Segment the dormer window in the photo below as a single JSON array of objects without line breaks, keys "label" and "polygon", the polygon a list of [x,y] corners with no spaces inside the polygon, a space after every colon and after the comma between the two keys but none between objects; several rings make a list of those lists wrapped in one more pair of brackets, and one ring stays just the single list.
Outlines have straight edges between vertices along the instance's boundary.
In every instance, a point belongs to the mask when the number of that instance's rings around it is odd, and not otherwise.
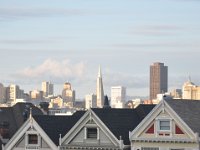
[{"label": "dormer window", "polygon": [[87,139],[97,139],[97,128],[87,128]]},{"label": "dormer window", "polygon": [[28,134],[28,144],[38,144],[38,135],[36,134]]},{"label": "dormer window", "polygon": [[170,129],[170,120],[160,120],[159,123],[159,130],[164,131],[169,131]]},{"label": "dormer window", "polygon": [[157,136],[161,136],[164,137],[162,136],[169,137],[170,137],[172,133],[172,120],[169,118],[170,119],[166,118],[160,118],[156,119],[157,121]]},{"label": "dormer window", "polygon": [[35,149],[39,149],[41,145],[41,137],[38,133],[38,132],[34,130],[29,130],[31,131],[27,131],[26,134],[25,144],[26,144],[25,150]]}]

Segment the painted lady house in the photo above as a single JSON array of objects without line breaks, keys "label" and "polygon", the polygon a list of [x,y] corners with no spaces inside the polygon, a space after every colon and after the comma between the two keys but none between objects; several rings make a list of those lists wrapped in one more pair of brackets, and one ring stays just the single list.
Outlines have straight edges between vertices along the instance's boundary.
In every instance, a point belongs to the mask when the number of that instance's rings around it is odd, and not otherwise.
[{"label": "painted lady house", "polygon": [[141,105],[134,109],[118,109],[106,108],[100,109],[96,108],[88,110],[87,112],[83,111],[78,111],[71,116],[50,116],[44,115],[34,116],[30,115],[29,119],[25,122],[4,147],[3,150],[56,150],[70,150],[83,149],[92,150],[96,149],[101,150],[111,150],[130,149],[129,131],[132,131],[145,117],[154,107],[156,105]]},{"label": "painted lady house", "polygon": [[176,100],[170,99],[168,100],[164,100],[159,103],[141,122],[130,134],[129,136],[131,144],[131,149],[134,150],[200,150],[200,141],[199,137],[200,129],[200,101],[196,100]]}]

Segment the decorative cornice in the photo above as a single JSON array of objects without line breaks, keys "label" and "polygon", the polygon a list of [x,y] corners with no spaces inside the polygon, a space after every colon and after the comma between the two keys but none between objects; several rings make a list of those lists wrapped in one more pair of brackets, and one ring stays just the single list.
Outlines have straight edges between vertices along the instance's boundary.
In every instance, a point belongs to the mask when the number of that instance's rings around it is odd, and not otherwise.
[{"label": "decorative cornice", "polygon": [[159,139],[153,138],[150,139],[146,138],[135,138],[131,140],[133,141],[131,142],[138,142],[151,143],[155,143],[153,142],[160,143],[196,143],[198,142],[194,140],[182,139],[176,139],[178,138],[174,139],[172,138],[168,139],[164,139],[160,138]]},{"label": "decorative cornice", "polygon": [[105,147],[100,146],[102,147],[98,146],[81,146],[73,145],[75,146],[71,145],[69,146],[61,146],[60,149],[61,150],[78,149],[81,150],[79,149],[92,150],[122,150],[118,147],[109,147],[103,146]]}]

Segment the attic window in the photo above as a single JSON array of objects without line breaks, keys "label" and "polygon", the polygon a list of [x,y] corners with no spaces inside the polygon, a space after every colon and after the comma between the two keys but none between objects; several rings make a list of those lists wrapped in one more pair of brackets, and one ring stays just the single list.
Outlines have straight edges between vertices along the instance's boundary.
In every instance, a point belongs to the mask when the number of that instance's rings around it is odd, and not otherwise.
[{"label": "attic window", "polygon": [[87,128],[87,138],[90,139],[97,139],[97,128]]},{"label": "attic window", "polygon": [[170,129],[170,121],[168,120],[160,120],[159,124],[159,128],[160,130],[169,131]]},{"label": "attic window", "polygon": [[38,135],[36,134],[28,134],[28,144],[38,144]]}]

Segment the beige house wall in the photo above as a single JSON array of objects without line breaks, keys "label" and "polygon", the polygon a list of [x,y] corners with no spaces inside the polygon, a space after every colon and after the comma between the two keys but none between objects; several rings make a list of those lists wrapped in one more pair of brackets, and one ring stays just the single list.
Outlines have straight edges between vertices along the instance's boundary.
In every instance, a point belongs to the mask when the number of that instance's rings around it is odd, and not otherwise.
[{"label": "beige house wall", "polygon": [[141,150],[143,146],[144,147],[158,147],[159,149],[160,150],[166,150],[177,149],[192,150],[199,150],[199,143],[160,143],[154,142],[150,143],[140,142],[132,142],[132,145],[131,150]]}]

